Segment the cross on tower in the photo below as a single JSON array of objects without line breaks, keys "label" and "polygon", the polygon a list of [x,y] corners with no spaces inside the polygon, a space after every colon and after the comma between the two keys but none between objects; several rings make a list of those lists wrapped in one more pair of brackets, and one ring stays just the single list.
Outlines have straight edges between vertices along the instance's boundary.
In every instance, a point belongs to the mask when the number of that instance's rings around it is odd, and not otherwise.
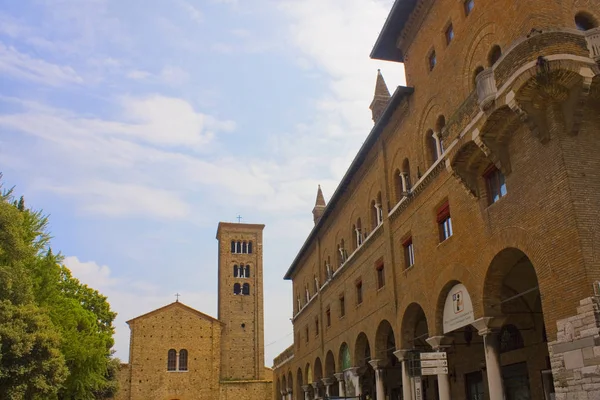
[{"label": "cross on tower", "polygon": [[179,297],[182,296],[178,293],[175,294],[176,298],[176,302],[180,301],[179,300]]},{"label": "cross on tower", "polygon": [[238,223],[241,223],[241,219],[242,219],[241,215],[238,215],[236,218],[238,219]]}]

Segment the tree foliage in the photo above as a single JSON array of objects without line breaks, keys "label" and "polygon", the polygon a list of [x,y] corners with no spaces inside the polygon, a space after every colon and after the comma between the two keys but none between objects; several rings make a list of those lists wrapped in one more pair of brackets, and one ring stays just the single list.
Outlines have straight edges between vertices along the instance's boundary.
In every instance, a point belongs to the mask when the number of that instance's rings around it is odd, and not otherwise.
[{"label": "tree foliage", "polygon": [[0,400],[50,398],[78,400],[106,398],[116,390],[116,369],[118,361],[111,358],[114,331],[113,322],[116,314],[110,310],[106,297],[78,281],[62,263],[62,255],[53,253],[49,246],[48,219],[42,212],[27,209],[23,196],[15,202],[11,190],[1,192],[0,199],[0,346]]}]

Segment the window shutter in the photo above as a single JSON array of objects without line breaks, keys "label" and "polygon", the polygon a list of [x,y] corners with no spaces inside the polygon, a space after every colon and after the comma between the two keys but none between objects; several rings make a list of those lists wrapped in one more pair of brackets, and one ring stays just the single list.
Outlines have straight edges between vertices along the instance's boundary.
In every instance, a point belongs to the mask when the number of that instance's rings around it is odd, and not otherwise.
[{"label": "window shutter", "polygon": [[437,216],[437,222],[439,223],[450,217],[450,209],[448,201],[447,201],[439,208]]}]

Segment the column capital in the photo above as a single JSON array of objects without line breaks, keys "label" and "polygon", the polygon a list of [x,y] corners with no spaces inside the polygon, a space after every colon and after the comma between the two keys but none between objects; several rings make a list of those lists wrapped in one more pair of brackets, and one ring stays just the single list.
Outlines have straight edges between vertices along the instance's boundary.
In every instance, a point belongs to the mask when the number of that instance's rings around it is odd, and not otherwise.
[{"label": "column capital", "polygon": [[327,386],[333,385],[336,381],[336,378],[332,377],[325,377],[327,378],[322,378],[321,380],[324,385]]},{"label": "column capital", "polygon": [[362,375],[365,369],[365,367],[352,367],[347,369],[343,372],[347,372],[354,376],[354,377]]},{"label": "column capital", "polygon": [[429,337],[426,341],[434,350],[438,350],[443,347],[442,342],[448,337],[441,335],[443,336],[435,336]]},{"label": "column capital", "polygon": [[399,361],[403,361],[408,359],[410,354],[412,350],[408,349],[401,349],[399,350],[393,352],[393,353]]},{"label": "column capital", "polygon": [[309,385],[302,385],[301,387],[304,392],[308,392],[310,387]]},{"label": "column capital", "polygon": [[380,359],[373,359],[368,362],[375,370],[383,368],[384,364],[384,361]]},{"label": "column capital", "polygon": [[488,335],[497,330],[501,328],[503,324],[506,319],[506,316],[498,316],[496,317],[482,317],[478,319],[471,324],[478,332],[479,335],[484,336]]},{"label": "column capital", "polygon": [[338,382],[343,381],[344,381],[344,373],[342,372],[338,372],[340,373],[334,373],[334,375]]},{"label": "column capital", "polygon": [[321,384],[321,382],[317,381],[313,382],[311,384],[314,389],[317,390]]}]

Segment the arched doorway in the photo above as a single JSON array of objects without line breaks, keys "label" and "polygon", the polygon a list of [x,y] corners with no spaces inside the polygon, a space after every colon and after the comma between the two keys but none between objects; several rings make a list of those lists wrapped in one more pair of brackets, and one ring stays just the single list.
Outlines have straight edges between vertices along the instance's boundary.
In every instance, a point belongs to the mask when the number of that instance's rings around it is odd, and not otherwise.
[{"label": "arched doorway", "polygon": [[330,350],[327,354],[325,360],[325,378],[328,379],[329,387],[329,396],[339,396],[339,386],[335,380],[335,375],[336,371],[335,364],[335,359],[332,351]]},{"label": "arched doorway", "polygon": [[375,372],[373,368],[368,362],[372,360],[370,344],[365,333],[361,331],[356,340],[354,356],[354,365],[359,368],[358,370],[359,378],[357,384],[360,390],[354,393],[361,394],[365,399],[368,395],[371,398],[375,398]]},{"label": "arched doorway", "polygon": [[396,350],[396,343],[393,329],[391,325],[386,319],[380,322],[376,332],[375,343],[375,359],[379,360],[378,362],[384,373],[382,373],[384,390],[386,398],[392,400],[400,400],[402,391],[402,372],[400,364],[397,358],[394,354]]},{"label": "arched doorway", "polygon": [[324,394],[322,378],[323,378],[323,373],[322,366],[320,358],[317,357],[314,364],[314,382],[313,386],[315,391],[316,397],[321,398],[319,397],[323,397]]},{"label": "arched doorway", "polygon": [[296,384],[293,396],[297,400],[304,400],[304,391],[302,387],[304,385],[302,369],[298,367],[296,379]]},{"label": "arched doorway", "polygon": [[[528,256],[517,248],[508,248],[499,252],[493,259],[487,271],[483,291],[484,312],[486,317],[495,317],[491,324],[494,345],[499,357],[500,369],[505,398],[524,400],[546,400],[554,391],[540,291],[535,268]],[[493,389],[489,381],[490,396]]]},{"label": "arched doorway", "polygon": [[[401,342],[404,350],[410,350],[413,355],[408,358],[418,358],[418,354],[424,352],[431,352],[433,348],[425,341],[430,337],[428,322],[423,308],[417,303],[411,303],[406,309],[402,320],[401,331]],[[418,371],[413,368],[416,365],[407,360],[406,365],[409,370],[410,384],[403,388],[403,393],[411,393],[414,399],[416,392],[420,392],[420,395],[423,400],[437,400],[439,397],[436,376],[420,376]]]}]

